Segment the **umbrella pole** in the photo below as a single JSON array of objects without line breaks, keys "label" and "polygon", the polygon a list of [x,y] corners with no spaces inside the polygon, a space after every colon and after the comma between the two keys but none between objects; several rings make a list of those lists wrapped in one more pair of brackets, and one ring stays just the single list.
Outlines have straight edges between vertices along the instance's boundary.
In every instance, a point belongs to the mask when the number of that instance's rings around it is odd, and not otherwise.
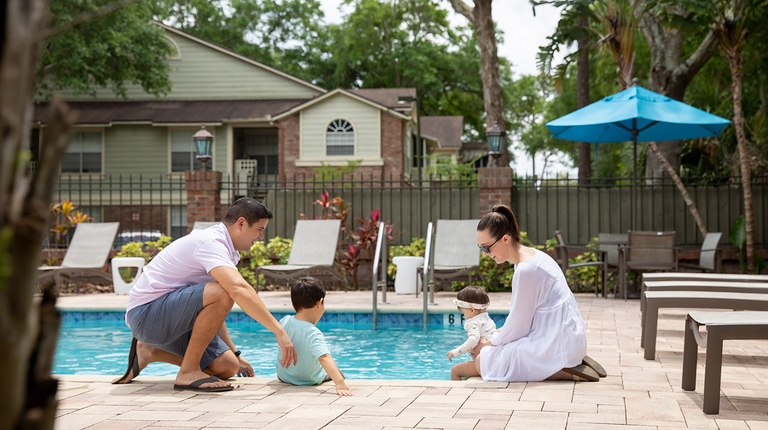
[{"label": "umbrella pole", "polygon": [[637,137],[638,133],[637,126],[637,120],[633,118],[633,128],[632,132],[633,146],[633,171],[632,194],[632,230],[637,230]]}]

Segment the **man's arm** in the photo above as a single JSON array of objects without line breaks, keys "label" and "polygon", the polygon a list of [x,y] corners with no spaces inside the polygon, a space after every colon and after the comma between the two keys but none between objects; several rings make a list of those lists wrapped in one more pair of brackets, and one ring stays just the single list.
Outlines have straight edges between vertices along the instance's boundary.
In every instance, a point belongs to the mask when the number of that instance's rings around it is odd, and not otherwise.
[{"label": "man's arm", "polygon": [[[251,377],[255,376],[252,367],[248,361],[241,355],[237,357],[239,364],[239,368],[236,376],[246,376]],[[227,330],[226,323],[224,322],[217,333],[221,339],[230,349],[234,354],[237,350],[237,349],[230,337]]]},{"label": "man's arm", "polygon": [[244,312],[271,332],[276,336],[277,342],[282,351],[282,355],[281,366],[286,367],[296,364],[297,360],[296,352],[290,339],[283,328],[267,309],[263,302],[255,291],[242,277],[237,270],[226,266],[220,266],[211,270],[210,273]]},{"label": "man's arm", "polygon": [[335,363],[335,362],[330,354],[321,355],[318,360],[325,371],[331,378],[335,384],[337,392],[340,396],[353,396],[353,394],[347,386],[343,375]]}]

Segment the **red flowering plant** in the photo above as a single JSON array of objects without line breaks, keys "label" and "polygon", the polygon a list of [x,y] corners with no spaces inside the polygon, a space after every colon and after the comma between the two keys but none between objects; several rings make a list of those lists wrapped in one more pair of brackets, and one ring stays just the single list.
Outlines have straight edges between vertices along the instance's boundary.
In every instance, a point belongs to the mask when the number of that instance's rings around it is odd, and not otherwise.
[{"label": "red flowering plant", "polygon": [[340,231],[343,237],[346,230],[346,225],[349,212],[351,208],[350,204],[346,204],[343,198],[339,197],[330,198],[330,192],[321,192],[319,199],[312,203],[320,206],[322,210],[322,215],[309,218],[306,214],[302,213],[300,215],[300,219],[341,219],[341,224]]},{"label": "red flowering plant", "polygon": [[[361,264],[365,261],[364,256],[366,250],[369,255],[374,252],[375,243],[378,239],[380,218],[380,209],[373,210],[369,219],[355,218],[361,224],[350,236],[352,243],[348,245],[349,250],[342,253],[346,259],[340,262],[345,269],[349,278],[353,285],[357,286],[357,274]],[[387,240],[392,240],[394,235],[400,233],[393,234],[393,225],[389,222],[385,222],[385,232]]]}]

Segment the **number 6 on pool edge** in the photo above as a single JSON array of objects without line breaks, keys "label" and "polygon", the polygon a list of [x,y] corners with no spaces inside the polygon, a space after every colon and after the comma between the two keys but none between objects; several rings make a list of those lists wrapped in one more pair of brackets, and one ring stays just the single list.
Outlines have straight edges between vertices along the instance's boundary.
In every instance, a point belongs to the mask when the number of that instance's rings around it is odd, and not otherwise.
[{"label": "number 6 on pool edge", "polygon": [[449,314],[448,318],[449,324],[454,324],[455,321],[454,316],[453,314]]}]

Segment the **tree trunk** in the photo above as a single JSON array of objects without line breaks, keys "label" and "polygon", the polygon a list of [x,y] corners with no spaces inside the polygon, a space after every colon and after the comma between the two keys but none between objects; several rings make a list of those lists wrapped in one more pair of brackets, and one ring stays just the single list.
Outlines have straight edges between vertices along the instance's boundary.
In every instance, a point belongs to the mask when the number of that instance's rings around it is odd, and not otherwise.
[{"label": "tree trunk", "polygon": [[697,208],[687,192],[687,190],[680,178],[667,160],[659,151],[656,142],[647,142],[650,149],[664,167],[676,186],[679,190],[695,221],[703,238],[707,236],[707,230],[705,225],[698,212]]},{"label": "tree trunk", "polygon": [[[579,54],[577,60],[577,110],[588,105],[590,101],[589,94],[590,89],[589,82],[589,33],[585,30],[588,26],[588,18],[584,15],[580,15],[577,19],[577,25],[585,29],[584,34],[578,41],[578,46]],[[583,186],[588,185],[591,177],[591,156],[590,152],[591,144],[588,142],[578,142],[578,185]]]},{"label": "tree trunk", "polygon": [[754,215],[752,194],[751,187],[751,176],[744,129],[744,114],[742,108],[742,78],[741,74],[742,66],[742,56],[740,47],[736,46],[730,50],[726,50],[733,81],[732,88],[734,113],[733,120],[733,126],[737,139],[744,200],[745,219],[746,229],[746,244],[747,266],[748,273],[754,273],[756,268],[755,262],[754,239]]},{"label": "tree trunk", "polygon": [[29,132],[32,116],[32,96],[35,79],[35,70],[40,50],[40,36],[47,27],[47,0],[6,0],[0,15],[0,84],[3,96],[0,100],[0,263],[0,352],[0,365],[4,376],[0,396],[0,429],[52,429],[56,403],[55,396],[57,381],[50,378],[58,324],[52,292],[48,292],[40,307],[34,303],[33,297],[37,282],[36,270],[40,257],[42,240],[47,230],[48,209],[61,158],[69,140],[68,133],[71,119],[57,100],[50,107],[59,115],[52,115],[41,150],[38,168],[33,178],[28,177],[25,157],[29,148]]},{"label": "tree trunk", "polygon": [[[675,29],[667,29],[659,17],[651,13],[645,13],[641,19],[640,28],[649,46],[651,58],[648,89],[681,102],[688,86],[696,74],[706,63],[717,50],[717,38],[711,30],[692,55],[683,61],[682,56],[685,34]],[[681,150],[679,141],[656,142],[660,154],[667,160],[674,171],[679,171]],[[649,145],[647,153],[645,177],[650,178],[661,178],[666,169],[660,159],[650,156],[652,152]]]},{"label": "tree trunk", "polygon": [[[466,17],[472,24],[478,37],[478,42],[481,53],[481,68],[480,73],[483,86],[483,94],[486,117],[486,129],[491,128],[494,124],[498,124],[502,131],[506,131],[506,122],[503,114],[504,109],[495,32],[492,15],[492,0],[474,0],[475,7],[470,7],[461,0],[449,0],[456,12]],[[500,166],[509,166],[508,148],[500,148],[501,154],[498,161]]]}]

